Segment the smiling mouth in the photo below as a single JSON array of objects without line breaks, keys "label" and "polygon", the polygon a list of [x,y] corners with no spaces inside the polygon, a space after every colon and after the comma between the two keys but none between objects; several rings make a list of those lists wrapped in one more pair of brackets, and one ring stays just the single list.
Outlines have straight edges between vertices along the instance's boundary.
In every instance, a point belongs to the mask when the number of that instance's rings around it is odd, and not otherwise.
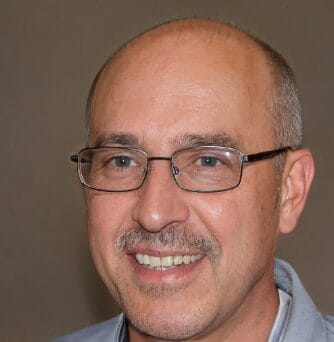
[{"label": "smiling mouth", "polygon": [[145,254],[137,253],[134,256],[137,262],[145,268],[147,269],[160,271],[164,271],[183,265],[188,265],[197,261],[201,260],[204,256],[203,254],[187,255],[166,256],[162,257],[149,255]]}]

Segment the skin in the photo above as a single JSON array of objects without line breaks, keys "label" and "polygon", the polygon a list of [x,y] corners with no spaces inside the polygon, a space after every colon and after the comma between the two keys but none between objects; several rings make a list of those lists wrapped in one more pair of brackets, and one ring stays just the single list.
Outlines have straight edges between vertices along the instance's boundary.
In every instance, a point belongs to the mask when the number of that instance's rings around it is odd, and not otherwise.
[{"label": "skin", "polygon": [[[172,178],[167,161],[153,161],[145,184],[139,190],[122,193],[108,193],[87,189],[88,225],[91,250],[98,271],[114,297],[122,307],[129,321],[130,341],[194,340],[203,341],[267,341],[278,307],[278,298],[273,277],[273,261],[277,237],[280,232],[286,233],[292,231],[302,210],[313,175],[312,157],[306,149],[288,153],[285,169],[279,182],[273,169],[273,159],[246,165],[240,187],[229,191],[206,194],[192,193],[180,189]],[[207,137],[228,136],[243,153],[247,154],[276,148],[269,105],[272,82],[269,68],[261,51],[254,42],[238,31],[221,25],[217,34],[209,34],[217,29],[211,22],[195,22],[173,24],[144,35],[122,51],[104,71],[98,83],[93,100],[90,124],[90,145],[116,145],[105,138],[116,133],[134,136],[137,141],[122,141],[121,145],[140,147],[151,156],[169,156],[184,145],[183,134],[194,134]],[[207,239],[214,247],[202,260],[185,271],[176,270],[165,275],[159,271],[143,272],[128,253],[117,247],[122,236],[133,229],[148,232],[155,236],[173,230],[183,237],[195,235]],[[193,254],[200,252],[192,245],[164,245],[141,242],[129,251],[159,255]]]}]

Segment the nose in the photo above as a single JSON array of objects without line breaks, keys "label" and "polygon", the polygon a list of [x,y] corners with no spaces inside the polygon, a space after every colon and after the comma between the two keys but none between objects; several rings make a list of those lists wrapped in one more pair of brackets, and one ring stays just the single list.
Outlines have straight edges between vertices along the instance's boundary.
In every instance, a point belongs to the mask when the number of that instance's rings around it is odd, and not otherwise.
[{"label": "nose", "polygon": [[186,200],[186,192],[178,187],[172,176],[166,160],[156,160],[150,163],[150,168],[144,183],[138,191],[138,198],[132,214],[134,220],[138,222],[145,229],[152,232],[158,232],[168,225],[185,222],[189,215],[189,209]]}]

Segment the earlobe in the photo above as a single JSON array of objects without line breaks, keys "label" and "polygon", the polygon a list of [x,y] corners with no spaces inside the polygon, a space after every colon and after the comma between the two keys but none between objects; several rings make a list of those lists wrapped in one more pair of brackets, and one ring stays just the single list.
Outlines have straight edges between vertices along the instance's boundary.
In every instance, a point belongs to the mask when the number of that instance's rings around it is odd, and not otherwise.
[{"label": "earlobe", "polygon": [[304,207],[314,175],[314,163],[312,155],[308,149],[300,149],[289,153],[288,153],[282,178],[281,183],[280,211],[279,226],[279,231],[282,233],[289,233],[293,231],[297,223],[299,217]]}]

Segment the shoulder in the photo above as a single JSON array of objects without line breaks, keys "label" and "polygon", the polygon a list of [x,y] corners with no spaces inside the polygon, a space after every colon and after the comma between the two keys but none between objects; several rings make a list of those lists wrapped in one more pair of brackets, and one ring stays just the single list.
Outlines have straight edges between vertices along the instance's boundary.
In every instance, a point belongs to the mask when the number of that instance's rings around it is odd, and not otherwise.
[{"label": "shoulder", "polygon": [[83,342],[94,341],[98,342],[117,341],[122,341],[126,332],[125,319],[123,313],[113,319],[96,324],[74,332],[68,335],[61,337],[55,339],[49,342]]},{"label": "shoulder", "polygon": [[281,260],[277,259],[275,261],[275,279],[277,287],[288,294],[292,297],[292,302],[286,326],[284,341],[301,342],[311,341],[324,342],[334,342],[334,317],[320,313],[317,309],[311,298],[303,286],[298,276],[292,267],[287,263]]}]

